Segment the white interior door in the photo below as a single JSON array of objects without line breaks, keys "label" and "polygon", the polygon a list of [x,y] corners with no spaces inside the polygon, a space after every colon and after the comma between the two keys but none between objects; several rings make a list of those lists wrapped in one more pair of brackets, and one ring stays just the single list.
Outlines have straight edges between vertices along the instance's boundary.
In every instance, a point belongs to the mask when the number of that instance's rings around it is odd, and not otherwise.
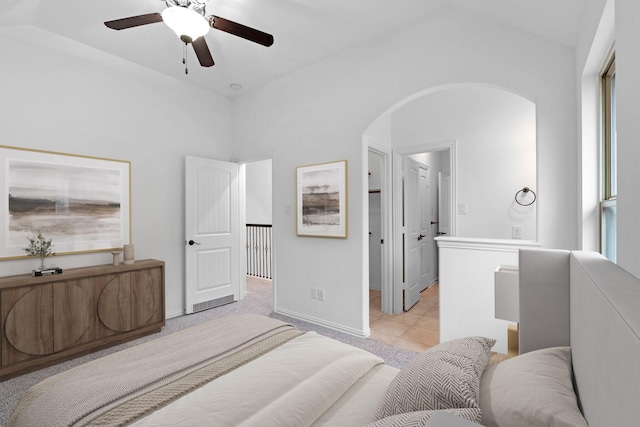
[{"label": "white interior door", "polygon": [[404,310],[408,310],[419,301],[421,288],[420,287],[420,239],[420,167],[418,162],[407,157],[404,157],[403,164],[404,198],[403,196],[404,216],[404,291]]},{"label": "white interior door", "polygon": [[451,195],[451,180],[449,174],[440,172],[438,179],[438,209],[439,215],[438,222],[439,226],[438,235],[450,235],[450,224],[451,216],[450,218]]},{"label": "white interior door", "polygon": [[419,279],[420,287],[420,293],[430,285],[431,268],[430,267],[431,245],[432,241],[431,236],[431,210],[429,196],[428,165],[419,165],[419,179],[420,227],[418,240],[420,249],[420,275]]},{"label": "white interior door", "polygon": [[194,157],[186,157],[185,243],[185,313],[191,313],[239,300],[239,189],[238,164]]}]

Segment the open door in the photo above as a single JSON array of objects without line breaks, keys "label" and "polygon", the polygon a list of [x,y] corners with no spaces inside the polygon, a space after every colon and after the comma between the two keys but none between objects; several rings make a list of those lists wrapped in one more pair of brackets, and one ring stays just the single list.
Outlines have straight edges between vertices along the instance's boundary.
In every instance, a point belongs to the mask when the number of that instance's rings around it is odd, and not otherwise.
[{"label": "open door", "polygon": [[423,237],[419,237],[420,255],[420,292],[426,289],[431,283],[431,267],[430,262],[432,249],[431,247],[433,242],[431,234],[432,212],[429,196],[429,186],[428,172],[429,166],[420,164],[419,171],[419,181],[420,227],[419,234]]},{"label": "open door", "polygon": [[240,284],[239,275],[239,194],[238,164],[194,157],[186,157],[185,224],[185,310],[187,314],[218,306],[238,300]]},{"label": "open door", "polygon": [[406,155],[403,159],[403,184],[404,242],[404,311],[408,310],[419,301],[420,293],[420,271],[421,260],[420,241],[426,237],[420,234],[420,214],[421,210],[420,201],[420,164]]}]

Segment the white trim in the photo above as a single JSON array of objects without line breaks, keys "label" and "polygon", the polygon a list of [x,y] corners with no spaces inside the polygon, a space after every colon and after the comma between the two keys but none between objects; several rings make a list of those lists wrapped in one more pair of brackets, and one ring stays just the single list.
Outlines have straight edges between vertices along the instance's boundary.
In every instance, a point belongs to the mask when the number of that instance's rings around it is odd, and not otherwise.
[{"label": "white trim", "polygon": [[364,330],[361,331],[356,329],[348,328],[341,325],[320,319],[284,309],[275,309],[275,313],[311,323],[337,331],[362,338],[367,338],[370,334],[370,330],[368,324],[365,324]]},{"label": "white trim", "polygon": [[502,252],[507,251],[517,252],[521,248],[533,249],[543,247],[539,242],[527,240],[509,239],[467,238],[469,237],[446,237],[443,236],[435,238],[439,248],[449,248],[462,249],[477,250],[498,251]]},{"label": "white trim", "polygon": [[[362,189],[361,196],[362,216],[361,220],[362,256],[362,260],[361,309],[361,317],[360,324],[366,327],[369,325],[369,292],[370,282],[369,265],[370,261],[369,240],[369,209],[368,192],[369,188],[368,183],[368,158],[369,150],[367,138],[363,136],[361,150],[361,175]],[[384,277],[381,277],[382,286],[384,286]]]},{"label": "white trim", "polygon": [[393,198],[392,209],[393,239],[394,246],[393,257],[393,286],[392,290],[393,300],[393,314],[401,314],[403,311],[403,291],[404,287],[403,274],[403,251],[404,247],[403,240],[404,231],[403,220],[403,156],[395,151],[393,153],[393,175],[392,194]]},{"label": "white trim", "polygon": [[239,288],[239,300],[241,300],[247,295],[246,270],[247,260],[245,247],[246,249],[246,194],[246,163],[239,163],[238,178],[239,182],[238,201],[239,207],[238,211],[239,221],[238,233],[239,255],[239,275],[240,279]]},{"label": "white trim", "polygon": [[[392,151],[388,148],[374,143],[364,135],[363,140],[363,182],[368,183],[368,155],[370,151],[381,156],[381,230],[381,238],[383,239],[381,265],[381,278],[382,312],[388,314],[394,313],[393,309],[395,298],[393,292],[393,235],[392,230],[393,224],[391,212],[392,178]],[[362,314],[367,313],[363,323],[369,325],[368,308],[369,268],[369,236],[368,185],[363,185],[363,219],[362,223],[363,247],[363,288],[366,294],[363,300],[366,303]]]}]

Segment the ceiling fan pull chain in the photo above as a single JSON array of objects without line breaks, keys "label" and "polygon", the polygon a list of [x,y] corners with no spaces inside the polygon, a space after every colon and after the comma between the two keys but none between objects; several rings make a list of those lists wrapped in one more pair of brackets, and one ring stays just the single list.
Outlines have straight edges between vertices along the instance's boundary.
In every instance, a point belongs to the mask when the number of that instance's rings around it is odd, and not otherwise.
[{"label": "ceiling fan pull chain", "polygon": [[185,41],[183,49],[183,61],[182,61],[185,66],[185,74],[188,74],[187,55],[187,44]]}]

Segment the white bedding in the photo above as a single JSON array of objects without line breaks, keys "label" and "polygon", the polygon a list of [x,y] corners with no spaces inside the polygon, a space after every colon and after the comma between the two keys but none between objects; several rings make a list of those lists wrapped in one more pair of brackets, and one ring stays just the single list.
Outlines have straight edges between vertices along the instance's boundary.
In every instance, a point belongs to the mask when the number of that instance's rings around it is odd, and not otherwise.
[{"label": "white bedding", "polygon": [[320,426],[329,427],[359,426],[372,420],[377,404],[384,394],[388,386],[400,370],[387,365],[377,365],[356,383],[329,408],[312,426],[316,427]]},{"label": "white bedding", "polygon": [[397,372],[397,369],[386,366],[381,358],[365,351],[322,336],[311,331],[288,342],[257,359],[223,376],[132,424],[137,427],[164,425],[181,426],[209,425],[224,426],[330,426],[363,425],[372,419],[379,399]]}]

